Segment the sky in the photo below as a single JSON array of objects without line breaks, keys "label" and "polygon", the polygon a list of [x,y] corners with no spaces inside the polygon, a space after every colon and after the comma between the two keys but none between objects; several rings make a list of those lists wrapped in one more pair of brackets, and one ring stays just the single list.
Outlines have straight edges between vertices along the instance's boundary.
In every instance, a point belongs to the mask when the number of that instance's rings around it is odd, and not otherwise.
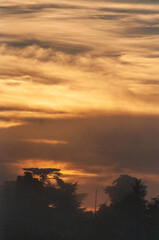
[{"label": "sky", "polygon": [[159,195],[159,189],[159,79],[158,75],[159,51],[159,0],[116,0],[112,1],[104,0],[55,0],[49,1],[45,0],[0,0],[0,152],[0,182],[7,180],[14,180],[18,174],[22,174],[22,168],[31,167],[56,167],[61,169],[66,180],[79,183],[79,192],[89,193],[83,204],[89,208],[93,208],[95,192],[98,189],[98,205],[108,199],[103,190],[106,186],[111,185],[112,181],[122,174],[127,174],[143,179],[148,188],[149,196]]}]

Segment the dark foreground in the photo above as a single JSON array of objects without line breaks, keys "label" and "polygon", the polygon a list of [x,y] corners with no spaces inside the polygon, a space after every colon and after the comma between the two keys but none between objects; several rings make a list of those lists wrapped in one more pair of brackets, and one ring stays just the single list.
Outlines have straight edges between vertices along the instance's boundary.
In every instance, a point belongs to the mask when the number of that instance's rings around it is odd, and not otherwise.
[{"label": "dark foreground", "polygon": [[[104,190],[109,194],[111,201],[111,205],[102,204],[96,213],[89,212],[81,208],[82,196],[76,193],[77,184],[67,183],[62,180],[59,170],[49,170],[27,169],[24,175],[17,178],[17,182],[8,182],[1,186],[0,217],[0,240],[87,240],[159,240],[159,198],[157,197],[148,202],[145,200],[146,192],[146,187],[140,179],[133,178],[129,176],[120,176],[112,185]],[[53,176],[55,182],[52,186],[47,179],[48,173]],[[128,190],[120,188],[121,182],[127,180]],[[128,182],[133,179],[133,184]]]}]

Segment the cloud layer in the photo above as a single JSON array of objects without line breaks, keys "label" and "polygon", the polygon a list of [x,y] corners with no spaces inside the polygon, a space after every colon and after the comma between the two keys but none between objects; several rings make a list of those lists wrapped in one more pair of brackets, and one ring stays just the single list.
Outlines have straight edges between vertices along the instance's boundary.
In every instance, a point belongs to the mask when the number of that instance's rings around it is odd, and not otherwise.
[{"label": "cloud layer", "polygon": [[[130,1],[126,0],[104,1],[62,1],[47,2],[42,0],[36,1],[2,1],[0,5],[0,101],[0,155],[1,181],[9,178],[13,179],[23,167],[41,166],[46,167],[57,166],[64,169],[67,178],[80,181],[82,190],[91,193],[92,198],[96,187],[101,189],[121,174],[133,174],[138,177],[143,177],[149,184],[151,193],[157,192],[156,187],[159,181],[158,172],[158,159],[159,155],[158,142],[159,88],[158,69],[159,47],[158,41],[159,29],[159,6],[158,1]],[[89,205],[93,206],[93,201],[89,200]]]}]

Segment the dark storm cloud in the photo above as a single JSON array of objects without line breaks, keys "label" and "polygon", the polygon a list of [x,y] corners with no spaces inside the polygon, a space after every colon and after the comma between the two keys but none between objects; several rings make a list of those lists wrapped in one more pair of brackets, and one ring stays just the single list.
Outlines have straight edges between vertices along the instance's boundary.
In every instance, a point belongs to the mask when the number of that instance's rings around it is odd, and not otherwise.
[{"label": "dark storm cloud", "polygon": [[[81,192],[90,193],[84,204],[93,206],[94,193],[95,189],[99,189],[99,201],[104,202],[106,197],[103,191],[104,187],[111,184],[111,182],[122,174],[128,174],[146,180],[146,184],[151,187],[150,196],[158,194],[158,184],[156,178],[159,173],[159,150],[158,146],[159,138],[159,116],[135,116],[117,115],[111,116],[107,115],[102,117],[93,117],[70,119],[58,119],[50,120],[45,119],[37,121],[34,118],[30,124],[13,127],[6,129],[0,129],[0,181],[15,179],[20,169],[27,166],[32,167],[32,165],[28,165],[30,158],[35,167],[39,159],[41,163],[46,163],[53,167],[55,163],[59,164],[64,163],[68,164],[67,169],[82,170],[86,175],[80,176],[70,176],[70,181],[78,181]],[[58,144],[56,145],[46,144],[49,140],[66,141],[68,144]],[[96,174],[91,176],[86,174]],[[61,165],[61,170],[63,170]]]},{"label": "dark storm cloud", "polygon": [[[86,170],[97,167],[117,166],[115,171],[122,171],[122,169],[130,169],[134,171],[139,171],[145,173],[154,173],[159,174],[159,164],[158,160],[159,156],[159,150],[158,146],[159,138],[159,117],[138,116],[107,116],[105,117],[99,117],[83,119],[59,119],[40,122],[18,127],[14,127],[7,129],[0,129],[0,137],[0,156],[7,161],[13,162],[20,161],[24,159],[34,159],[53,160],[72,163],[75,166]],[[52,146],[42,143],[24,142],[23,139],[42,139],[54,139],[68,141],[67,145]]]}]

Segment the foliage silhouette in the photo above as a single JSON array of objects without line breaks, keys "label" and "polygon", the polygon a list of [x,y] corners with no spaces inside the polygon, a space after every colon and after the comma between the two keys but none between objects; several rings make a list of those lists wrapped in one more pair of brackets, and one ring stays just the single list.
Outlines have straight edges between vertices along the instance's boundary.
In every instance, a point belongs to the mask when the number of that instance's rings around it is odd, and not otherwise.
[{"label": "foliage silhouette", "polygon": [[37,176],[41,179],[39,180],[44,183],[46,181],[52,177],[53,178],[60,177],[63,175],[60,173],[60,169],[52,168],[23,168],[24,171],[32,173],[33,176]]},{"label": "foliage silhouette", "polygon": [[106,229],[105,235],[107,235],[108,239],[118,240],[127,239],[131,240],[137,239],[141,239],[139,240],[145,239],[145,228],[146,202],[145,197],[147,192],[146,187],[143,183],[141,179],[139,179],[126,175],[122,175],[114,181],[112,186],[105,187],[105,192],[109,195],[111,202],[110,207],[105,204],[100,206],[99,213],[99,218],[101,223],[102,229],[99,228],[99,232],[104,230],[103,222],[109,223]]},{"label": "foliage silhouette", "polygon": [[[77,194],[77,183],[64,182],[59,169],[46,169],[30,168],[24,170],[24,176],[18,176],[16,182],[6,182],[0,189],[0,212],[1,216],[0,223],[0,236],[2,240],[76,240],[151,240],[159,240],[159,197],[154,198],[149,201],[145,200],[147,191],[144,183],[139,179],[126,175],[122,175],[113,182],[112,186],[106,186],[105,191],[109,196],[111,201],[110,204],[105,203],[101,205],[96,213],[89,211],[81,207],[83,195]],[[50,177],[54,179],[54,184],[49,181]]]},{"label": "foliage silhouette", "polygon": [[122,200],[126,196],[133,196],[133,195],[139,198],[144,199],[147,193],[146,188],[147,187],[143,184],[141,179],[137,179],[137,178],[126,175],[122,175],[114,181],[112,186],[107,186],[105,189],[105,191],[109,196],[112,204],[116,204]]}]

